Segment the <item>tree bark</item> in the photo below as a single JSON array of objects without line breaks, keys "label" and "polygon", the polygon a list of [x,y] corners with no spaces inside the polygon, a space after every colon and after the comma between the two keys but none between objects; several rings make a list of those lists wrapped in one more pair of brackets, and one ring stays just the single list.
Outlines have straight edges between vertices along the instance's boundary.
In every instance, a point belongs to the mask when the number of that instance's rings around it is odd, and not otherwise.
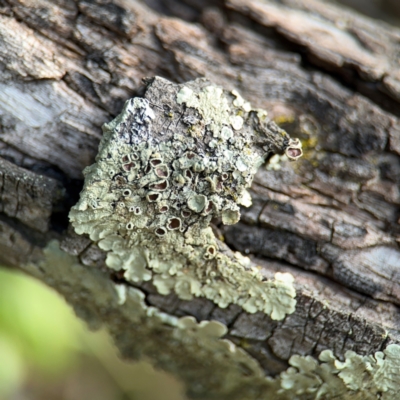
[{"label": "tree bark", "polygon": [[[104,266],[105,254],[87,238],[76,235],[68,226],[68,212],[77,200],[83,181],[82,170],[94,161],[103,125],[119,113],[125,100],[143,93],[143,78],[158,75],[179,83],[202,76],[230,90],[236,89],[255,106],[266,109],[271,119],[303,142],[304,156],[297,163],[284,162],[260,167],[251,189],[253,206],[242,210],[242,220],[236,225],[220,228],[228,247],[252,258],[267,278],[279,271],[293,274],[298,299],[295,312],[278,322],[261,313],[249,314],[234,304],[223,310],[202,297],[186,302],[173,295],[161,296],[150,283],[136,286],[144,293],[146,307],[155,307],[173,317],[192,316],[198,321],[217,320],[229,327],[225,337],[254,358],[265,374],[272,377],[286,369],[292,354],[318,356],[322,350],[329,349],[341,360],[348,349],[364,356],[383,349],[390,343],[400,343],[400,105],[400,31],[346,9],[315,0],[227,0],[223,2],[167,1],[153,0],[146,5],[138,1],[74,0],[47,1],[0,0],[0,263],[25,270],[49,284],[66,297],[81,317],[94,327],[106,324],[125,358],[150,357],[155,364],[180,376],[187,386],[189,396],[201,398],[252,398],[243,386],[229,389],[210,384],[210,373],[196,364],[195,351],[203,351],[201,342],[181,349],[186,358],[167,349],[162,357],[153,349],[163,350],[163,333],[147,336],[143,327],[133,327],[128,302],[121,306],[113,290],[131,286]],[[56,238],[68,256],[53,257],[53,265],[43,261],[50,242]],[[217,359],[209,363],[218,369]]]}]

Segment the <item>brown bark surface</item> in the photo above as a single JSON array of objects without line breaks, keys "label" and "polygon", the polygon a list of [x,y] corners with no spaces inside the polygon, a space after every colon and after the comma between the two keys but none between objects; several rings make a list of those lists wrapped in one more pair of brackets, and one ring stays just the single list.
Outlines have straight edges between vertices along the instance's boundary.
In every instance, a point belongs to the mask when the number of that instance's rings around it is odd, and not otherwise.
[{"label": "brown bark surface", "polygon": [[[82,169],[93,162],[101,134],[101,125],[117,115],[126,99],[142,94],[142,78],[158,75],[179,83],[203,76],[228,89],[235,88],[255,106],[268,110],[270,116],[293,136],[302,139],[305,155],[296,163],[283,163],[279,169],[261,167],[251,188],[253,207],[243,210],[240,224],[220,229],[228,246],[253,258],[267,277],[278,271],[289,271],[294,275],[297,293],[297,310],[282,321],[273,321],[262,313],[250,315],[234,305],[222,310],[208,300],[181,301],[175,296],[160,296],[151,285],[143,285],[147,303],[176,316],[193,315],[198,321],[215,318],[230,327],[227,337],[255,357],[269,375],[287,369],[287,360],[294,354],[317,356],[323,349],[332,349],[339,358],[349,349],[366,355],[400,341],[400,123],[400,31],[347,10],[316,0],[228,0],[224,2],[168,1],[153,0],[146,5],[140,1],[72,0],[0,0],[0,263],[16,267],[36,259],[47,242],[53,238],[61,239],[63,249],[77,256],[89,272],[101,270],[111,279],[117,279],[104,266],[104,254],[89,240],[67,232],[69,208],[76,202],[82,183]],[[48,283],[56,287],[72,303],[77,300],[70,293],[59,288],[53,278]]]}]

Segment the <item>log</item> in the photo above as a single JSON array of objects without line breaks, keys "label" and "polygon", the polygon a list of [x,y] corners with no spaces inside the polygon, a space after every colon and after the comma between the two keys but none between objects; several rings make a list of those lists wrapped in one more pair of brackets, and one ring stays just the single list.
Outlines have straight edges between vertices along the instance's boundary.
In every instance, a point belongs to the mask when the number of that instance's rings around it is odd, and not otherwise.
[{"label": "log", "polygon": [[[400,70],[399,66],[400,30],[342,7],[315,0],[228,0],[224,2],[152,1],[147,5],[135,0],[19,0],[0,0],[0,263],[21,269],[56,288],[92,328],[107,326],[125,359],[149,358],[155,366],[173,373],[185,382],[188,398],[226,399],[293,398],[290,390],[281,392],[288,368],[298,356],[317,358],[328,349],[337,360],[347,360],[346,352],[353,351],[362,358],[400,343]],[[118,115],[127,99],[144,94],[144,78],[161,76],[179,84],[202,76],[227,90],[236,90],[255,107],[267,110],[269,118],[303,143],[304,156],[293,164],[276,155],[258,170],[251,187],[252,206],[241,210],[241,221],[235,225],[215,227],[230,249],[250,258],[267,280],[280,271],[293,274],[296,293],[296,310],[281,320],[273,320],[263,312],[249,313],[235,303],[223,309],[204,297],[182,300],[176,294],[162,295],[151,282],[133,284],[105,266],[106,253],[86,236],[77,235],[69,225],[68,215],[83,186],[83,168],[93,164],[102,135],[101,126]],[[317,388],[313,393],[299,392],[300,399],[316,399]]]}]

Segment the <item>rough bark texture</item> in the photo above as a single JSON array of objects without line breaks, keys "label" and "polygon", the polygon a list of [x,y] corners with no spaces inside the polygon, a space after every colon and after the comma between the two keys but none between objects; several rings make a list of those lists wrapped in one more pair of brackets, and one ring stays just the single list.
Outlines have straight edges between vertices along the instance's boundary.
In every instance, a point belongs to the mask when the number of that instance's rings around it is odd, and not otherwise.
[{"label": "rough bark texture", "polygon": [[[142,93],[142,78],[159,75],[180,83],[202,76],[228,89],[236,89],[255,106],[267,109],[270,117],[293,136],[302,139],[305,156],[295,164],[283,162],[278,168],[260,168],[252,187],[253,207],[243,210],[240,224],[220,229],[230,247],[252,257],[268,277],[278,270],[294,274],[297,293],[297,310],[282,321],[273,321],[262,313],[248,314],[235,305],[222,310],[207,300],[182,301],[172,295],[162,296],[149,284],[140,287],[146,294],[146,303],[175,316],[193,315],[198,321],[216,319],[229,326],[226,337],[257,359],[267,374],[274,375],[286,369],[288,359],[295,354],[317,356],[323,349],[332,349],[340,359],[348,349],[367,354],[383,349],[388,343],[400,343],[400,123],[400,31],[347,10],[314,0],[228,0],[224,2],[151,1],[149,6],[137,1],[69,0],[0,0],[0,263],[11,266],[34,265],[42,258],[42,250],[51,239],[62,240],[62,248],[79,259],[87,274],[122,283],[104,267],[104,255],[97,246],[67,230],[69,209],[75,203],[82,184],[82,169],[93,162],[101,134],[100,126],[118,114],[125,100]],[[84,302],[92,315],[96,313],[98,322],[105,321],[114,310],[88,296],[88,291],[71,289],[59,275],[49,276],[30,267],[29,271],[56,288],[79,310]],[[121,318],[114,330],[115,338],[126,343],[127,326]],[[181,375],[190,388],[189,377]],[[125,347],[125,357],[132,356]]]}]

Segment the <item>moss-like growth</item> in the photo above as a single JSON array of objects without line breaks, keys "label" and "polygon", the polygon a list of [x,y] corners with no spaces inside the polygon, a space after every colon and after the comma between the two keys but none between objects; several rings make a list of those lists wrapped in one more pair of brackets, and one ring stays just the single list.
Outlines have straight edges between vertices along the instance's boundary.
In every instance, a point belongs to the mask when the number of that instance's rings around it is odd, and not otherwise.
[{"label": "moss-like growth", "polygon": [[160,293],[165,294],[174,291],[182,299],[190,299],[194,296],[208,297],[222,308],[234,302],[249,312],[263,311],[275,319],[281,319],[287,314],[293,312],[295,303],[291,275],[278,273],[273,281],[264,280],[256,267],[242,257],[237,257],[226,249],[215,237],[209,225],[212,218],[220,218],[224,224],[235,224],[240,218],[239,205],[252,202],[245,190],[249,186],[257,169],[271,152],[285,153],[294,159],[299,157],[300,145],[268,119],[264,111],[254,110],[234,90],[231,94],[202,79],[178,86],[159,77],[149,83],[144,98],[135,98],[127,101],[121,114],[111,122],[103,126],[104,133],[95,164],[85,169],[85,184],[79,202],[70,212],[70,220],[78,234],[87,233],[104,250],[109,251],[106,262],[110,268],[123,271],[127,280],[139,282],[152,279]]}]

